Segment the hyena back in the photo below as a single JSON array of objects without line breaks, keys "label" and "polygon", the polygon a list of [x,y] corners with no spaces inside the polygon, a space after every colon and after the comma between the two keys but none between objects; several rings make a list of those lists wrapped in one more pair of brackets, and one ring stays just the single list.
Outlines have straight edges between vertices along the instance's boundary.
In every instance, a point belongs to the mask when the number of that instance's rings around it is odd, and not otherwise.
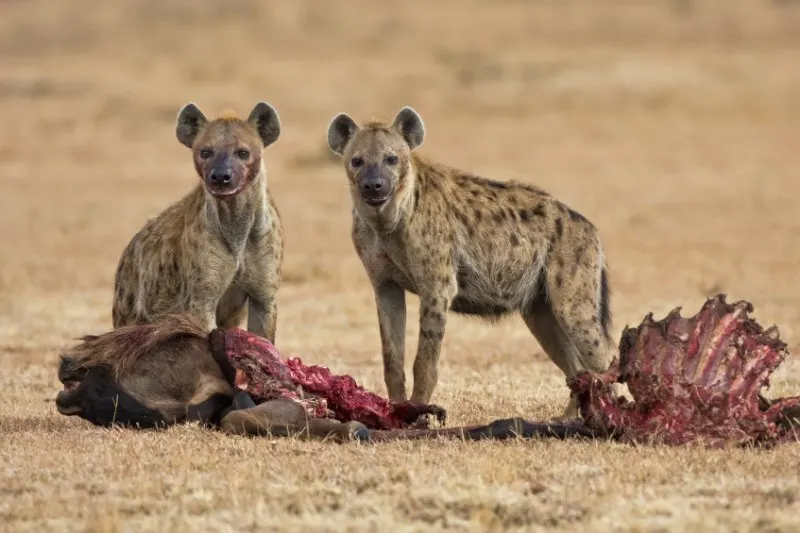
[{"label": "hyena back", "polygon": [[280,121],[274,109],[263,101],[255,106],[245,121],[230,113],[209,121],[193,103],[185,105],[178,115],[176,134],[179,142],[192,150],[195,169],[201,181],[195,189],[151,220],[133,237],[123,252],[117,268],[112,316],[114,326],[149,323],[166,314],[184,312],[199,318],[206,328],[241,326],[247,316],[247,329],[274,341],[277,321],[276,295],[280,284],[280,273],[283,254],[283,232],[278,211],[268,192],[263,150],[277,140],[280,134]]},{"label": "hyena back", "polygon": [[[420,297],[420,334],[414,366],[412,401],[428,403],[438,380],[438,360],[449,311],[488,318],[493,321],[517,311],[553,362],[570,378],[581,370],[604,371],[610,362],[611,328],[610,295],[607,269],[599,234],[591,222],[541,189],[525,184],[491,180],[422,158],[413,150],[421,144],[425,133],[422,120],[412,108],[403,108],[392,123],[370,122],[361,127],[345,113],[335,117],[328,128],[329,147],[343,159],[353,201],[353,242],[374,288],[381,336],[386,387],[392,400],[406,399],[404,364],[406,307],[405,290]],[[575,404],[571,399],[564,415],[575,416]]]}]

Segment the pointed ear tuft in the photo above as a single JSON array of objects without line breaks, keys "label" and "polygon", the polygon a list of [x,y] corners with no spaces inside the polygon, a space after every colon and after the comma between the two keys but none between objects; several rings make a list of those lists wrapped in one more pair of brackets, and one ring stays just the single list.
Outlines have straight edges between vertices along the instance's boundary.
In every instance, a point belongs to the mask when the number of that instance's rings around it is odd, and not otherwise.
[{"label": "pointed ear tuft", "polygon": [[335,153],[342,156],[348,143],[352,138],[360,129],[356,122],[345,113],[340,113],[332,120],[329,126],[327,135],[329,148]]},{"label": "pointed ear tuft", "polygon": [[281,124],[277,113],[273,107],[264,101],[256,103],[247,120],[250,123],[256,128],[265,148],[273,143],[279,138],[281,131]]},{"label": "pointed ear tuft", "polygon": [[208,122],[205,116],[192,101],[183,107],[178,114],[176,128],[176,136],[180,143],[190,148],[192,148],[194,142],[198,134],[204,125]]},{"label": "pointed ear tuft", "polygon": [[400,110],[393,123],[392,127],[398,131],[403,137],[409,146],[412,151],[422,144],[424,137],[424,125],[420,116],[413,108],[406,106]]}]

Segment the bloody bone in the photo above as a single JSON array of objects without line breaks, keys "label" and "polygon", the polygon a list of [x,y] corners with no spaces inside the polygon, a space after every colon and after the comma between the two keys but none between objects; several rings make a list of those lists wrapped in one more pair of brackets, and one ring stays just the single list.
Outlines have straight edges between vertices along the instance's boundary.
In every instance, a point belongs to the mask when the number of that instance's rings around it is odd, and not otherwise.
[{"label": "bloody bone", "polygon": [[[769,383],[769,377],[787,355],[786,344],[780,340],[776,326],[764,330],[750,315],[754,306],[745,300],[729,304],[722,293],[707,300],[699,312],[691,318],[682,318],[678,307],[657,323],[649,313],[638,327],[625,329],[620,342],[619,356],[605,373],[584,373],[567,382],[579,401],[580,414],[588,427],[627,443],[643,442],[679,445],[702,441],[713,448],[727,444],[771,444],[797,438],[796,426],[791,419],[800,415],[800,396],[768,400],[758,393]],[[626,383],[635,401],[613,396],[610,385],[614,382]]]},{"label": "bloody bone", "polygon": [[[444,421],[445,411],[437,406],[395,403],[362,389],[350,376],[335,376],[325,367],[304,365],[299,359],[282,360],[279,353],[268,341],[241,330],[215,330],[210,337],[216,359],[229,362],[236,388],[247,391],[259,402],[277,398],[291,398],[304,404],[310,416],[335,418],[341,421],[358,421],[377,431],[370,432],[370,440],[453,438],[476,440],[484,438],[537,437],[571,438],[576,437],[609,438],[628,443],[642,442],[681,445],[701,441],[712,447],[734,444],[771,444],[796,438],[794,419],[800,417],[800,396],[768,400],[759,393],[788,353],[775,326],[765,330],[749,315],[754,306],[744,300],[729,305],[721,294],[707,300],[699,312],[691,318],[682,318],[678,307],[657,323],[649,313],[638,327],[624,330],[619,347],[619,355],[605,373],[584,372],[567,382],[579,401],[581,422],[535,422],[516,418],[497,420],[485,425],[439,429],[414,428],[412,422],[423,414],[431,414]],[[611,383],[627,383],[634,402],[613,395]]]},{"label": "bloody bone", "polygon": [[[62,415],[77,415],[102,426],[105,415],[139,424],[145,417],[166,424],[196,419],[205,420],[256,417],[253,434],[263,434],[262,429],[292,422],[300,432],[303,424],[316,427],[315,436],[330,433],[326,419],[360,423],[344,429],[359,440],[377,441],[443,438],[470,440],[545,437],[566,439],[580,437],[616,439],[626,443],[659,443],[678,446],[701,441],[713,447],[754,444],[769,445],[796,439],[800,420],[800,396],[768,399],[759,393],[788,353],[775,326],[764,330],[749,314],[754,307],[744,300],[729,305],[722,294],[708,300],[694,317],[682,318],[678,307],[657,323],[649,313],[638,327],[625,329],[619,345],[619,355],[605,373],[583,372],[567,382],[579,402],[581,419],[568,422],[536,422],[517,418],[499,419],[485,425],[429,429],[414,421],[427,414],[444,422],[446,413],[440,406],[396,403],[365,390],[347,375],[334,375],[325,367],[304,365],[300,359],[284,360],[268,340],[239,329],[206,331],[189,317],[174,317],[155,324],[126,326],[98,336],[88,336],[62,358],[58,378],[66,387],[60,392]],[[227,404],[218,398],[220,390],[227,394],[231,386],[245,392],[252,409],[245,404],[226,414]],[[615,396],[611,389],[614,382],[626,383],[635,401]],[[299,415],[288,412],[279,399],[290,399],[303,405]],[[197,389],[198,385],[216,382],[223,383],[217,392]],[[177,374],[161,373],[163,368],[181,369]],[[150,392],[159,400],[148,404]]]},{"label": "bloody bone", "polygon": [[303,404],[311,417],[320,418],[333,418],[343,422],[354,421],[360,422],[370,429],[400,429],[412,427],[418,419],[423,425],[425,420],[421,415],[431,415],[443,424],[446,420],[446,411],[439,406],[416,404],[409,402],[396,403],[368,391],[358,385],[352,377],[345,375],[333,375],[330,370],[322,366],[306,365],[298,358],[290,358],[284,361],[277,350],[268,340],[238,328],[228,330],[216,329],[210,333],[211,348],[224,370],[227,362],[232,367],[234,384],[237,389],[248,392],[257,403],[279,398],[293,399]]},{"label": "bloody bone", "polygon": [[349,375],[335,375],[325,367],[305,364],[298,358],[290,358],[284,361],[275,347],[267,340],[241,329],[236,328],[227,330],[217,329],[210,333],[211,348],[215,358],[238,390],[247,391],[257,404],[280,398],[290,399],[302,403],[311,418],[333,418],[342,422],[357,421],[370,429],[368,440],[375,442],[403,439],[423,439],[442,438],[470,440],[541,437],[566,438],[600,436],[597,432],[579,422],[561,423],[532,422],[517,418],[495,420],[489,424],[460,427],[428,429],[421,415],[432,415],[443,424],[447,413],[440,406],[416,404],[408,401],[396,403],[368,391],[359,385]]}]

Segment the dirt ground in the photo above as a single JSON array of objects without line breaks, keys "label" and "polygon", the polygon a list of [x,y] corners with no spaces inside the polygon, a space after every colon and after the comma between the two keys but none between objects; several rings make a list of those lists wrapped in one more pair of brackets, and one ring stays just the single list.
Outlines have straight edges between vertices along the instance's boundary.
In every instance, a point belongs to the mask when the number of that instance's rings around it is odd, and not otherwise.
[{"label": "dirt ground", "polygon": [[[181,105],[192,100],[211,115],[230,107],[244,114],[261,98],[276,106],[284,125],[281,139],[266,151],[270,187],[283,216],[287,239],[277,343],[282,352],[353,375],[368,388],[385,393],[373,294],[350,241],[350,202],[342,169],[326,149],[325,134],[329,119],[342,110],[363,121],[375,115],[390,118],[405,104],[415,106],[427,124],[423,153],[496,179],[517,179],[547,188],[599,226],[610,265],[616,335],[651,311],[659,318],[678,305],[691,315],[716,291],[753,302],[762,325],[776,323],[793,354],[800,353],[800,218],[795,207],[800,191],[800,3],[789,1],[556,2],[452,0],[395,2],[157,1],[11,0],[0,3],[0,331],[0,529],[10,531],[497,531],[796,531],[800,522],[800,443],[769,451],[635,448],[612,444],[539,441],[496,443],[400,443],[372,446],[235,438],[187,425],[156,433],[98,429],[55,413],[57,356],[77,336],[109,329],[113,276],[119,254],[138,227],[196,184],[189,153],[174,137],[174,120]],[[495,326],[453,315],[445,338],[435,402],[448,407],[451,425],[516,415],[540,419],[558,414],[567,396],[565,381],[517,317]],[[800,364],[795,354],[775,374],[768,396],[800,392]],[[407,371],[410,377],[417,332],[417,298],[409,295]]]}]

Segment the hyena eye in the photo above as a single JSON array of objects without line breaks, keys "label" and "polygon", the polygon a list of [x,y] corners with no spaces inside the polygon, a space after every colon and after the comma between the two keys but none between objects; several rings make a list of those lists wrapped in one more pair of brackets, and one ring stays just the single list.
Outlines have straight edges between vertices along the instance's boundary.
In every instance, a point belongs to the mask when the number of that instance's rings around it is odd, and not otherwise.
[{"label": "hyena eye", "polygon": [[250,151],[243,149],[236,151],[237,158],[238,157],[243,160],[244,160],[248,159],[250,155]]},{"label": "hyena eye", "polygon": [[390,155],[385,158],[385,162],[390,165],[396,165],[398,162],[398,157],[395,155]]},{"label": "hyena eye", "polygon": [[356,168],[360,167],[363,163],[363,158],[361,157],[353,157],[351,161],[352,167]]},{"label": "hyena eye", "polygon": [[200,157],[203,159],[208,159],[213,156],[213,151],[209,149],[202,149],[200,152]]}]

